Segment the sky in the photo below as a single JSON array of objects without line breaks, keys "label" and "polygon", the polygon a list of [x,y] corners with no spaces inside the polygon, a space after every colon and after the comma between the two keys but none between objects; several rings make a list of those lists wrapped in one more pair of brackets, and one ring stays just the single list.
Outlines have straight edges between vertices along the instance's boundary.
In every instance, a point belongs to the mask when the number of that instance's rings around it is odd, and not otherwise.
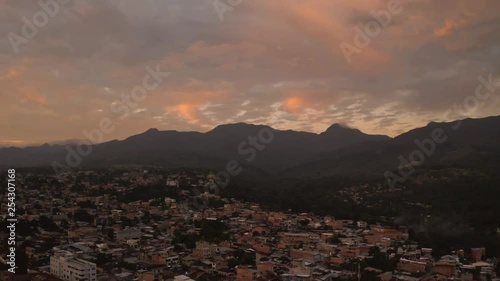
[{"label": "sky", "polygon": [[[433,121],[452,121],[456,115],[446,114],[457,104],[462,104],[475,94],[481,76],[500,80],[500,1],[492,0],[400,0],[273,0],[106,0],[98,1],[76,0],[40,0],[53,5],[44,9],[37,1],[0,0],[0,144],[17,146],[61,140],[86,138],[81,131],[99,130],[104,119],[112,128],[103,133],[103,140],[123,139],[150,129],[206,132],[221,124],[241,122],[269,125],[277,129],[289,129],[320,133],[335,122],[359,129],[366,133],[394,136]],[[500,89],[460,116],[480,117],[500,115]],[[148,88],[140,98],[126,103],[132,91],[145,86],[144,80],[148,80]],[[151,73],[156,70],[163,73],[159,81]],[[28,29],[35,24],[36,32]]]}]

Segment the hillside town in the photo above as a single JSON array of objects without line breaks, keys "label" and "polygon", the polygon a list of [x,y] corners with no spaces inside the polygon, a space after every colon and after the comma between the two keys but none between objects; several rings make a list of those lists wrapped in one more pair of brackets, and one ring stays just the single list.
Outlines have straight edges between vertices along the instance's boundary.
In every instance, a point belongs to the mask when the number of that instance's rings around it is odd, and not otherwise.
[{"label": "hillside town", "polygon": [[[413,241],[409,229],[403,226],[387,226],[382,223],[348,220],[331,216],[321,216],[310,213],[296,213],[292,210],[282,211],[264,210],[259,204],[223,197],[209,189],[214,183],[214,173],[197,170],[150,170],[132,168],[83,170],[57,175],[47,175],[43,171],[17,172],[16,205],[16,247],[17,271],[15,275],[6,269],[8,261],[7,203],[2,201],[3,226],[0,233],[2,270],[0,280],[132,281],[273,280],[296,281],[335,280],[426,281],[463,280],[499,281],[497,260],[488,258],[484,247],[458,249],[445,255],[436,257],[431,248],[426,248]],[[202,200],[206,203],[202,209],[197,208],[193,200]],[[199,190],[198,198],[194,198],[194,190]]]}]

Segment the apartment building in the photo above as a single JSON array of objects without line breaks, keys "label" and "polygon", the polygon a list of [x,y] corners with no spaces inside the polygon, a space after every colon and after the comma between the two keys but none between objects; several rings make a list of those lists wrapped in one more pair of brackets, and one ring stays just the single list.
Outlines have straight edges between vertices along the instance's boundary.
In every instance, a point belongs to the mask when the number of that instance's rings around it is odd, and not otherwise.
[{"label": "apartment building", "polygon": [[54,254],[50,259],[50,272],[55,276],[64,280],[69,281],[97,281],[96,264],[80,259],[74,256],[71,252],[65,251],[59,251]]}]

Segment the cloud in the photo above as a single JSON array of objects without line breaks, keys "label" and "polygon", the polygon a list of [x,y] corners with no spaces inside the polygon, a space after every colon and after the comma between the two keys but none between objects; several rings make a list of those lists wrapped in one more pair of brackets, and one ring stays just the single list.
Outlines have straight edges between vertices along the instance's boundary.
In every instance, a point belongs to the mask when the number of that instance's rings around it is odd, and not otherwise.
[{"label": "cloud", "polygon": [[285,103],[285,106],[288,111],[292,113],[296,113],[300,111],[302,108],[304,104],[304,99],[303,99],[300,97],[291,97],[287,99]]},{"label": "cloud", "polygon": [[[8,102],[0,103],[0,129],[13,139],[33,143],[81,137],[81,129],[92,129],[102,117],[117,118],[111,109],[111,104],[134,87],[142,83],[146,66],[159,64],[161,69],[172,73],[167,80],[148,94],[147,98],[135,107],[136,113],[117,121],[114,133],[106,136],[107,140],[123,138],[150,128],[206,131],[222,123],[243,122],[267,124],[279,128],[321,132],[333,123],[342,122],[367,132],[394,135],[412,127],[424,125],[433,119],[437,119],[454,104],[474,92],[478,76],[500,71],[496,62],[500,59],[500,25],[500,2],[489,0],[400,1],[404,11],[392,17],[390,25],[386,27],[348,65],[339,47],[340,42],[352,42],[355,35],[354,29],[373,19],[372,13],[387,8],[386,0],[318,1],[285,0],[269,1],[247,1],[240,5],[221,22],[210,1],[146,0],[139,4],[127,1],[97,1],[73,0],[26,44],[21,45],[19,55],[14,55],[8,40],[0,41],[0,98]],[[23,16],[29,17],[41,9],[36,2],[1,0],[0,33],[21,32]],[[474,113],[474,117],[500,114],[497,97]]]},{"label": "cloud", "polygon": [[176,106],[175,107],[175,108],[178,114],[183,118],[189,122],[194,123],[195,123],[199,120],[196,118],[195,107],[195,106],[191,104],[180,104]]},{"label": "cloud", "polygon": [[454,20],[448,19],[447,21],[446,19],[444,26],[435,29],[434,31],[434,35],[438,37],[443,37],[448,35],[454,31],[455,30],[459,29],[464,26],[465,26],[466,22],[464,19]]},{"label": "cloud", "polygon": [[14,67],[7,70],[6,73],[2,74],[0,74],[0,81],[5,80],[12,80],[22,75],[25,70],[26,69],[21,68],[18,68]]}]

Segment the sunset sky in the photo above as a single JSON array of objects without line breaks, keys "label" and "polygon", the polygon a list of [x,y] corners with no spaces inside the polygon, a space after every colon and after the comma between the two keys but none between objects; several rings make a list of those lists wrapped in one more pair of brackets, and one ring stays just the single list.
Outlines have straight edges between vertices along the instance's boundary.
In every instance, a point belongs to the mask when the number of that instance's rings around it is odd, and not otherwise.
[{"label": "sunset sky", "polygon": [[[42,10],[37,1],[19,0],[0,0],[0,145],[23,145],[70,139],[83,139],[82,130],[98,129],[100,120],[110,118],[117,129],[105,136],[105,140],[122,139],[149,129],[189,131],[208,131],[220,124],[241,122],[270,125],[274,128],[321,132],[334,123],[341,123],[368,133],[395,135],[429,122],[450,120],[445,113],[474,93],[480,75],[487,77],[490,73],[500,81],[500,1],[494,0],[401,0],[401,13],[391,15],[390,23],[348,62],[340,47],[342,42],[354,45],[355,27],[363,28],[374,18],[370,11],[387,10],[389,0],[244,0],[219,17],[213,0],[69,0],[33,37],[19,45],[16,53],[7,34],[12,33],[22,36],[23,17],[31,20],[34,14]],[[125,116],[113,112],[112,104],[120,103],[122,94],[129,94],[134,87],[142,85],[148,67],[171,73]],[[468,115],[472,117],[500,115],[500,89],[485,103]]]}]

